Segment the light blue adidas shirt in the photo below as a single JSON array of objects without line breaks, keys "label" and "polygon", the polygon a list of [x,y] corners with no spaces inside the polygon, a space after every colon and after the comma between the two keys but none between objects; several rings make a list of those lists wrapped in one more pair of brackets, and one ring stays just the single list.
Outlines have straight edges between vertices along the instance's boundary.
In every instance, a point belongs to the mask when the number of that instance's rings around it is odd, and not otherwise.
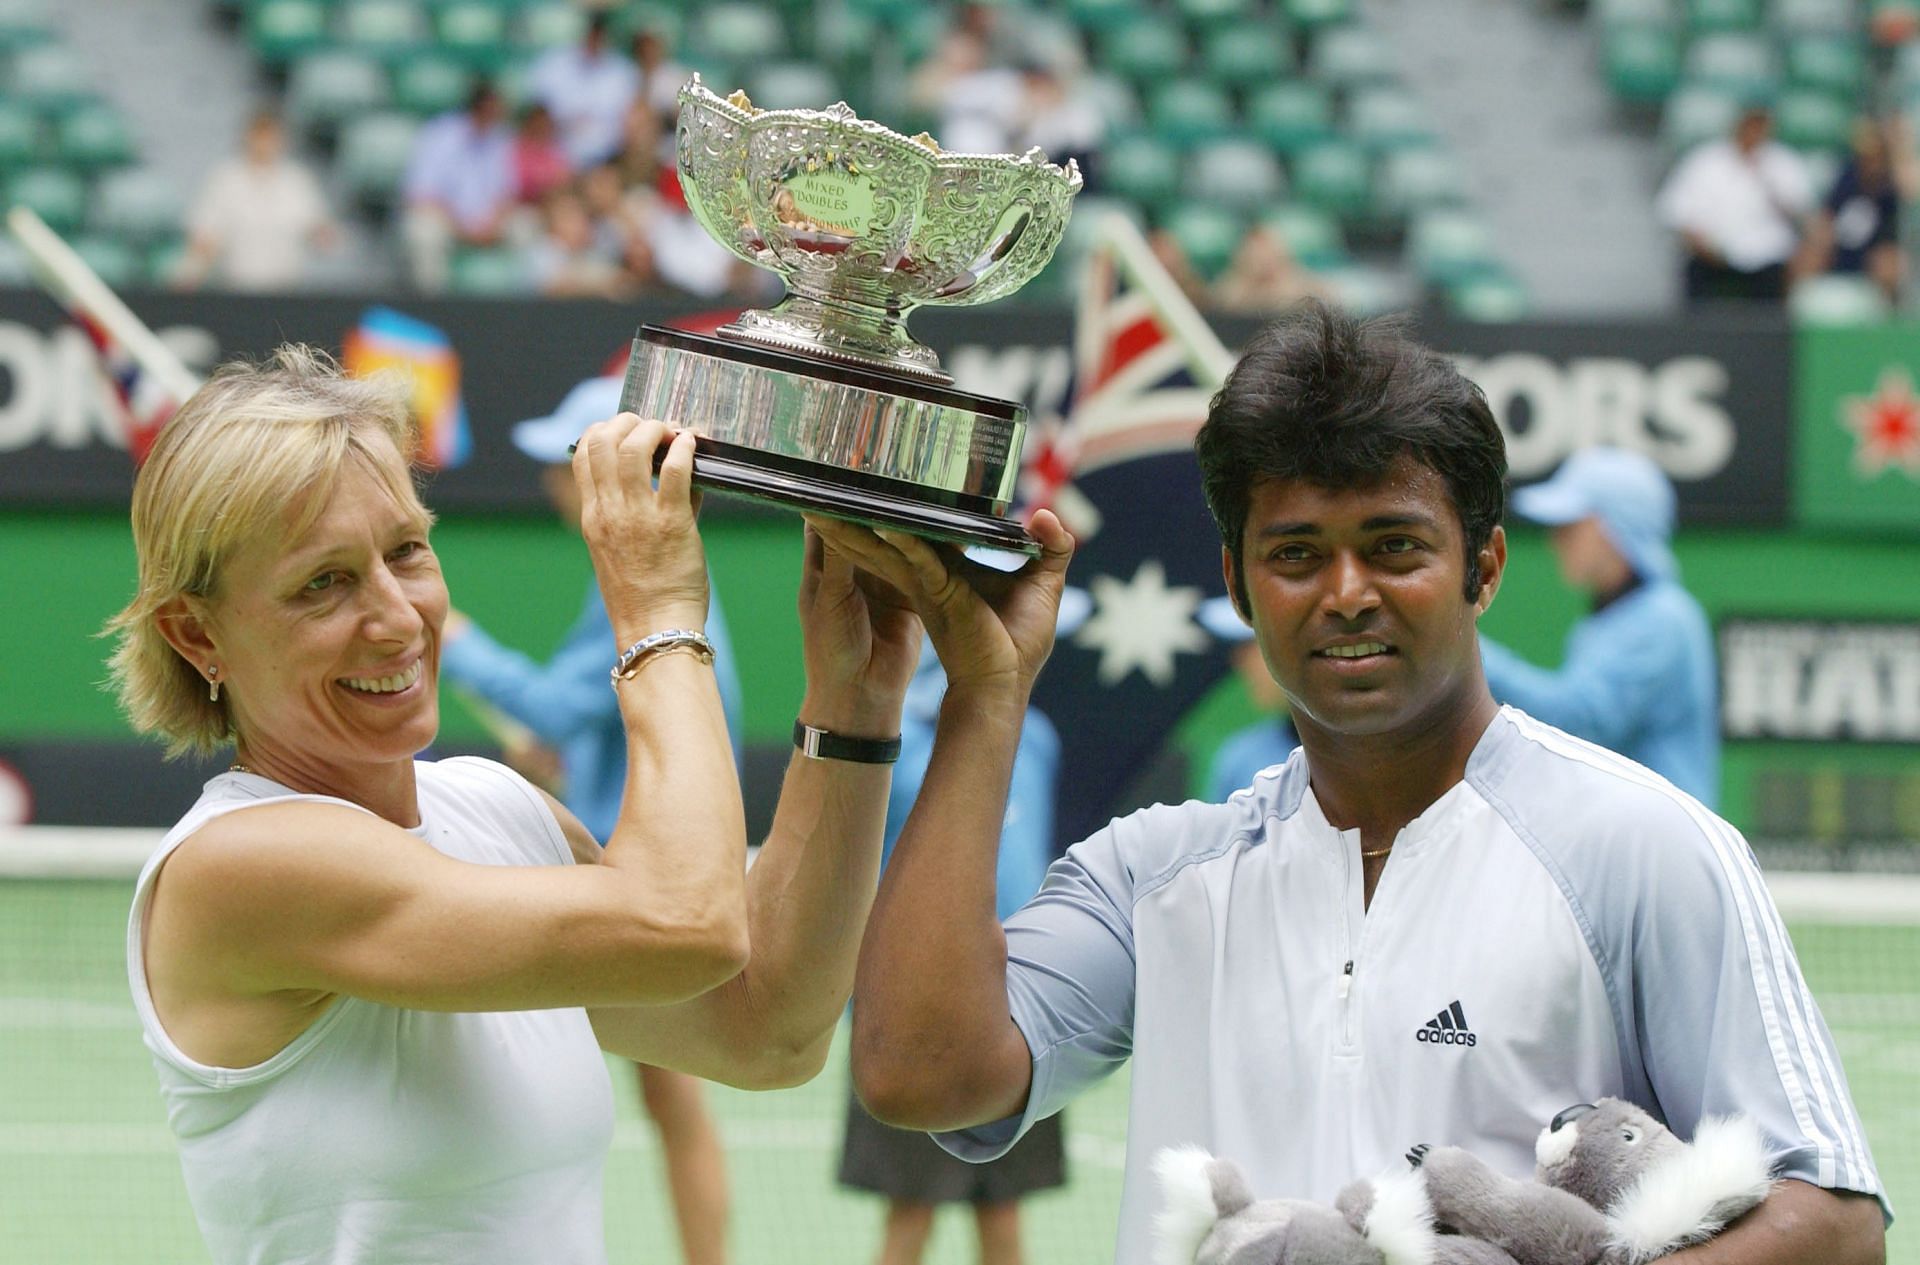
[{"label": "light blue adidas shirt", "polygon": [[1157,1202],[1150,1161],[1162,1147],[1194,1143],[1241,1163],[1258,1193],[1329,1201],[1351,1179],[1401,1167],[1413,1143],[1464,1145],[1510,1175],[1531,1174],[1535,1135],[1561,1108],[1609,1094],[1639,1102],[1687,1138],[1705,1115],[1747,1111],[1769,1136],[1780,1172],[1824,1186],[1880,1194],[1882,1190],[1834,1048],[1749,849],[1734,829],[1655,773],[1507,707],[1487,729],[1459,782],[1400,833],[1369,908],[1363,909],[1357,832],[1333,829],[1311,792],[1304,750],[1223,803],[1154,807],[1115,821],[1055,862],[1039,895],[1007,923],[1009,1007],[1033,1054],[1032,1094],[1022,1117],[938,1137],[950,1152],[979,1161],[1001,1155],[1023,1131],[1131,1057],[1131,1103],[1116,1263],[1146,1265]]}]

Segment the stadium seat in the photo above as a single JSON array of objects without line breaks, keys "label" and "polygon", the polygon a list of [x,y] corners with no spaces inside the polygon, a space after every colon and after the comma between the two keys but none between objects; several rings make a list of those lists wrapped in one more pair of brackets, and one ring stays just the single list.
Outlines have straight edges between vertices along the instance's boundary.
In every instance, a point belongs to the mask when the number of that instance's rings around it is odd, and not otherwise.
[{"label": "stadium seat", "polygon": [[1816,36],[1845,36],[1855,34],[1860,28],[1860,14],[1856,0],[1772,0],[1768,23],[1770,30],[1787,37]]},{"label": "stadium seat", "polygon": [[419,122],[413,115],[400,112],[380,112],[358,116],[342,127],[334,168],[345,191],[362,205],[378,209],[389,208],[396,200],[409,161]]},{"label": "stadium seat", "polygon": [[106,174],[97,182],[91,204],[88,224],[93,230],[139,244],[151,244],[179,232],[185,212],[179,191],[166,176],[151,168],[131,168]]},{"label": "stadium seat", "polygon": [[39,161],[42,150],[42,134],[40,120],[33,110],[17,102],[0,98],[0,172],[11,172]]},{"label": "stadium seat", "polygon": [[584,9],[561,0],[536,0],[521,11],[515,23],[514,39],[523,52],[535,54],[548,48],[579,43],[586,29],[588,18]]},{"label": "stadium seat", "polygon": [[1771,45],[1763,36],[1723,33],[1696,37],[1687,50],[1684,63],[1686,83],[1720,89],[1746,99],[1764,98],[1777,90],[1780,77],[1778,62]]},{"label": "stadium seat", "polygon": [[1783,95],[1775,107],[1775,134],[1780,141],[1797,149],[1810,150],[1839,150],[1848,146],[1854,115],[1849,107],[1825,93],[1811,90],[1793,90]]},{"label": "stadium seat", "polygon": [[1429,147],[1438,141],[1430,124],[1430,112],[1422,101],[1412,93],[1398,87],[1376,87],[1357,91],[1349,97],[1347,108],[1347,135],[1377,153],[1412,147]]},{"label": "stadium seat", "polygon": [[1207,144],[1198,150],[1188,162],[1186,189],[1193,196],[1230,209],[1251,212],[1260,210],[1283,197],[1285,192],[1285,174],[1269,148],[1256,141],[1240,139],[1228,139]]},{"label": "stadium seat", "polygon": [[1784,56],[1787,80],[1791,85],[1817,89],[1839,96],[1856,97],[1866,82],[1866,61],[1863,48],[1858,40],[1844,37],[1812,37],[1790,41],[1785,47]]},{"label": "stadium seat", "polygon": [[1445,288],[1444,295],[1446,306],[1451,313],[1465,320],[1478,322],[1505,323],[1521,320],[1527,315],[1529,304],[1527,293],[1521,284],[1506,273],[1494,270],[1467,277]]},{"label": "stadium seat", "polygon": [[1603,57],[1606,79],[1613,93],[1623,101],[1646,104],[1662,101],[1673,91],[1679,80],[1682,56],[1681,41],[1672,30],[1652,25],[1632,25],[1609,29],[1603,37]]},{"label": "stadium seat", "polygon": [[1679,24],[1678,0],[1594,0],[1590,10],[1605,31],[1624,26],[1673,28]]},{"label": "stadium seat", "polygon": [[1795,286],[1789,297],[1788,311],[1794,323],[1816,325],[1854,325],[1879,323],[1891,317],[1890,307],[1880,289],[1864,277],[1829,274],[1805,279]]},{"label": "stadium seat", "polygon": [[1255,93],[1247,104],[1247,126],[1263,141],[1284,153],[1293,153],[1334,138],[1332,94],[1322,85],[1301,81],[1279,83]]},{"label": "stadium seat", "polygon": [[1132,22],[1147,7],[1143,0],[1065,0],[1064,12],[1077,27],[1089,31],[1106,31]]},{"label": "stadium seat", "polygon": [[733,2],[713,4],[703,8],[688,33],[688,50],[690,54],[743,65],[782,57],[791,52],[785,28],[778,12],[765,5],[735,0]]},{"label": "stadium seat", "polygon": [[21,170],[6,181],[6,196],[10,203],[27,206],[34,211],[57,233],[68,236],[80,225],[86,212],[87,200],[86,184],[80,176],[66,168],[42,165]]},{"label": "stadium seat", "polygon": [[509,248],[457,250],[450,263],[450,287],[455,293],[496,296],[526,294],[532,290],[527,265],[518,252]]},{"label": "stadium seat", "polygon": [[1177,194],[1180,186],[1181,174],[1178,156],[1172,147],[1148,134],[1119,137],[1103,150],[1100,165],[1102,191],[1134,202],[1150,209],[1159,206]]},{"label": "stadium seat", "polygon": [[1430,211],[1418,217],[1409,224],[1406,246],[1407,260],[1418,277],[1430,284],[1446,286],[1486,272],[1494,263],[1492,234],[1485,222],[1473,212],[1456,209]]},{"label": "stadium seat", "polygon": [[1314,77],[1332,86],[1346,87],[1392,80],[1397,73],[1390,46],[1370,27],[1353,25],[1327,28],[1314,35],[1308,58],[1308,66]]},{"label": "stadium seat", "polygon": [[1113,27],[1099,35],[1097,64],[1138,83],[1147,84],[1180,74],[1188,65],[1190,48],[1185,31],[1178,23],[1162,15],[1143,12],[1124,24]]},{"label": "stadium seat", "polygon": [[1212,30],[1227,26],[1244,35],[1250,35],[1257,31],[1279,35],[1280,28],[1273,15],[1255,15],[1253,0],[1174,0],[1174,7],[1189,27],[1198,30]]},{"label": "stadium seat", "polygon": [[1294,258],[1309,269],[1321,270],[1344,266],[1351,261],[1346,242],[1337,220],[1323,211],[1300,205],[1287,205],[1268,210],[1259,217],[1260,223],[1283,239]]},{"label": "stadium seat", "polygon": [[184,264],[186,253],[186,240],[176,235],[148,247],[144,252],[144,269],[148,284],[157,287],[171,286]]},{"label": "stadium seat", "polygon": [[1404,217],[1418,214],[1437,207],[1459,205],[1467,200],[1467,180],[1461,165],[1449,152],[1436,148],[1406,148],[1383,156],[1375,178],[1375,197],[1380,208],[1390,216]]},{"label": "stadium seat", "polygon": [[1736,32],[1754,32],[1762,26],[1762,0],[1687,0],[1687,17],[1690,28],[1697,33]]},{"label": "stadium seat", "polygon": [[286,99],[287,115],[297,126],[317,135],[331,135],[346,118],[386,106],[390,98],[388,76],[377,62],[361,54],[341,49],[329,49],[302,57],[291,69]]},{"label": "stadium seat", "polygon": [[1224,89],[1204,80],[1186,79],[1166,83],[1149,93],[1147,114],[1149,126],[1155,135],[1175,145],[1189,145],[1226,136],[1233,130],[1235,122],[1232,104]]},{"label": "stadium seat", "polygon": [[1705,141],[1721,139],[1729,134],[1740,113],[1740,103],[1735,97],[1723,91],[1705,87],[1683,87],[1667,98],[1660,126],[1660,142],[1669,155],[1679,155]]},{"label": "stadium seat", "polygon": [[56,128],[56,152],[61,161],[76,168],[89,171],[126,164],[135,157],[135,147],[132,135],[119,111],[103,103],[93,103],[77,108],[58,121]]},{"label": "stadium seat", "polygon": [[477,71],[491,73],[497,70],[513,52],[508,33],[508,11],[501,6],[484,0],[444,4],[438,11],[435,22],[436,41],[441,52],[457,57]]},{"label": "stadium seat", "polygon": [[1275,82],[1296,68],[1293,47],[1280,31],[1260,24],[1211,30],[1203,39],[1200,65],[1210,79],[1229,87],[1252,87]]},{"label": "stadium seat", "polygon": [[76,53],[65,45],[50,43],[26,48],[15,54],[7,81],[10,96],[45,115],[64,112],[94,99],[95,93],[85,65]]},{"label": "stadium seat", "polygon": [[245,21],[248,42],[261,61],[269,66],[281,66],[298,57],[326,45],[331,39],[328,29],[329,9],[325,0],[262,0],[247,10]]},{"label": "stadium seat", "polygon": [[1296,156],[1291,167],[1292,186],[1297,200],[1345,219],[1361,218],[1372,210],[1372,195],[1369,159],[1362,148],[1349,142],[1334,140],[1312,146]]},{"label": "stadium seat", "polygon": [[1282,0],[1278,8],[1293,25],[1308,28],[1318,28],[1342,25],[1353,20],[1355,8],[1354,0]]},{"label": "stadium seat", "polygon": [[804,108],[820,109],[833,104],[844,96],[835,77],[815,62],[777,62],[761,66],[749,75],[748,93],[756,106],[768,109]]},{"label": "stadium seat", "polygon": [[108,287],[116,291],[146,284],[147,270],[143,255],[127,243],[117,238],[83,234],[71,243],[74,250],[93,270]]},{"label": "stadium seat", "polygon": [[407,59],[395,67],[392,76],[392,103],[398,109],[424,117],[463,107],[474,89],[476,73],[461,59],[430,53]]},{"label": "stadium seat", "polygon": [[1102,71],[1085,73],[1079,81],[1077,92],[1094,106],[1109,132],[1138,127],[1142,120],[1143,110],[1139,95],[1132,84],[1122,77]]},{"label": "stadium seat", "polygon": [[1246,224],[1242,217],[1217,206],[1197,202],[1183,204],[1171,210],[1163,226],[1178,244],[1197,274],[1210,281],[1217,277],[1226,267],[1245,232]]},{"label": "stadium seat", "polygon": [[1416,296],[1410,293],[1407,282],[1401,277],[1376,267],[1352,265],[1322,272],[1322,279],[1331,289],[1335,304],[1358,318],[1379,315],[1409,307]]},{"label": "stadium seat", "polygon": [[378,59],[390,65],[397,65],[418,52],[429,43],[430,28],[424,11],[411,0],[347,0],[337,9],[336,34],[340,46]]},{"label": "stadium seat", "polygon": [[40,0],[0,0],[0,53],[50,42],[57,38],[57,32],[48,15],[46,5]]}]

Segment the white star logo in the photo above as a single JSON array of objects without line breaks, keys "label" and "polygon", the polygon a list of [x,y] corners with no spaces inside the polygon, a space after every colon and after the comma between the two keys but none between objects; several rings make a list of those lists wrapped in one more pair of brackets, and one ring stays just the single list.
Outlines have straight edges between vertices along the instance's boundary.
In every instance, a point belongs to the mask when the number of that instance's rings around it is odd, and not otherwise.
[{"label": "white star logo", "polygon": [[1199,587],[1168,587],[1162,563],[1152,559],[1142,562],[1130,583],[1107,576],[1094,577],[1090,587],[1096,610],[1074,638],[1075,645],[1100,651],[1098,678],[1103,685],[1113,685],[1137,669],[1155,686],[1166,687],[1175,677],[1177,653],[1203,654],[1211,639],[1192,619],[1203,598]]}]

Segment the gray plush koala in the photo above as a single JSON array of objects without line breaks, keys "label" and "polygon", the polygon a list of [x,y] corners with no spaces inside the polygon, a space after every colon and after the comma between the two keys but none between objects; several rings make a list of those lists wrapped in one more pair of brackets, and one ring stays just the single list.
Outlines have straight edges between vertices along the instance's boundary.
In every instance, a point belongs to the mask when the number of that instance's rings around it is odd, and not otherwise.
[{"label": "gray plush koala", "polygon": [[1234,1164],[1192,1147],[1162,1150],[1154,1164],[1166,1201],[1156,1221],[1155,1265],[1515,1265],[1510,1256],[1487,1243],[1466,1237],[1437,1238],[1421,1175],[1412,1171],[1354,1184],[1341,1193],[1333,1207],[1297,1199],[1254,1200],[1243,1174]]},{"label": "gray plush koala", "polygon": [[1744,1116],[1705,1119],[1689,1144],[1632,1103],[1603,1097],[1597,1104],[1579,1104],[1559,1113],[1536,1141],[1536,1178],[1522,1181],[1504,1177],[1463,1149],[1416,1147],[1408,1157],[1423,1176],[1432,1213],[1445,1243],[1448,1232],[1491,1243],[1523,1265],[1637,1265],[1708,1238],[1765,1198],[1773,1182],[1766,1144],[1755,1122]]}]

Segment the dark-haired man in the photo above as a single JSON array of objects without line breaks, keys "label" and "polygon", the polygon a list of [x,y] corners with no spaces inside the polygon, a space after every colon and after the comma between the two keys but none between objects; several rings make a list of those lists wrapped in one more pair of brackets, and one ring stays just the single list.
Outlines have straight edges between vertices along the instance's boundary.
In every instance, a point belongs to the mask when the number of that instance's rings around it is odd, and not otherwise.
[{"label": "dark-haired man", "polygon": [[1463,1144],[1511,1174],[1530,1173],[1540,1125],[1570,1104],[1613,1094],[1645,1105],[1687,1137],[1706,1114],[1749,1111],[1768,1134],[1785,1181],[1764,1206],[1693,1257],[1697,1262],[1875,1262],[1884,1250],[1880,1188],[1835,1052],[1744,842],[1726,823],[1639,766],[1495,704],[1481,675],[1476,623],[1497,592],[1504,565],[1504,443],[1482,396],[1443,358],[1379,324],[1359,325],[1314,303],[1256,338],[1214,402],[1197,444],[1206,493],[1222,533],[1226,582],[1288,701],[1303,748],[1224,803],[1157,806],[1111,823],[1056,862],[1041,893],[1000,930],[992,919],[993,840],[1024,693],[1047,648],[1039,611],[1059,588],[1070,547],[1049,517],[1035,519],[1046,556],[1011,583],[978,580],[920,541],[829,526],[830,539],[914,600],[951,679],[932,763],[874,907],[856,981],[854,1072],[864,1099],[881,1118],[938,1131],[956,1153],[987,1159],[1122,1061],[1133,1060],[1128,1151],[1116,1261],[1136,1265],[1151,1255],[1152,1157],[1166,1145],[1197,1144],[1241,1162],[1259,1193],[1327,1200],[1349,1179],[1382,1171],[1415,1142]]}]

